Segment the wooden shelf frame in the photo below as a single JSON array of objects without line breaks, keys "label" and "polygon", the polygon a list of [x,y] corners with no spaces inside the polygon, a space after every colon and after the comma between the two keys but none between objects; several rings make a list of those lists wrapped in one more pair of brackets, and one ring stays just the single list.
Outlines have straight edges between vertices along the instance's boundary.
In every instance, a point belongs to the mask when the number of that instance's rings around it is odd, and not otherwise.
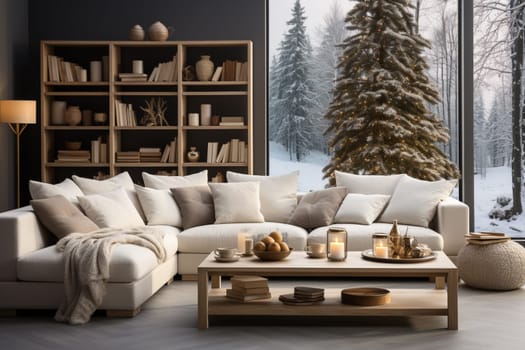
[{"label": "wooden shelf frame", "polygon": [[[210,173],[210,177],[223,168],[241,168],[248,174],[253,174],[253,43],[248,40],[196,41],[166,41],[162,42],[144,41],[72,41],[50,40],[41,42],[41,168],[42,180],[46,182],[56,182],[62,179],[55,178],[55,168],[71,168],[71,174],[75,173],[74,168],[102,168],[108,170],[108,175],[113,176],[127,168],[167,168],[176,170],[180,176],[205,169],[215,169]],[[170,105],[176,106],[176,120],[170,120],[177,125],[150,127],[126,127],[116,126],[114,106],[116,101],[126,97],[133,99],[159,96],[170,100]],[[151,137],[152,133],[172,134],[177,140],[177,150],[176,159],[182,160],[175,163],[116,163],[115,153],[121,150],[122,139],[131,132],[136,132]],[[130,59],[129,52],[143,52],[151,57],[162,51],[177,53],[177,80],[172,82],[123,82],[118,80],[119,68]],[[248,148],[248,160],[244,163],[186,163],[186,154],[189,149],[188,137],[197,138],[205,143],[213,141],[218,132],[234,131],[239,138],[245,141]],[[109,64],[109,81],[95,82],[48,82],[48,55],[62,56],[61,52],[66,52],[64,59],[74,61],[79,56],[83,62],[98,58],[89,51],[107,53]],[[183,81],[182,73],[185,66],[189,64],[194,65],[195,56],[204,50],[211,52],[212,58],[214,49],[219,53],[216,65],[231,51],[231,59],[246,61],[248,65],[248,81]],[[220,101],[232,95],[237,99],[243,99],[237,115],[244,115],[246,126],[210,126],[188,127],[186,117],[191,99],[215,99]],[[57,137],[60,133],[71,132],[85,138],[88,132],[103,136],[108,145],[108,164],[97,163],[55,162]],[[103,103],[108,109],[109,126],[80,126],[51,125],[50,111],[53,100],[77,100],[87,101],[85,105],[80,105],[81,109],[90,109],[90,100],[99,105]],[[198,149],[205,160],[207,149]],[[66,56],[78,49],[72,60]],[[166,57],[159,57],[158,62],[163,62]],[[134,106],[136,112],[140,113],[139,106]],[[162,151],[165,144],[158,144]],[[137,140],[137,150],[141,146]]]}]

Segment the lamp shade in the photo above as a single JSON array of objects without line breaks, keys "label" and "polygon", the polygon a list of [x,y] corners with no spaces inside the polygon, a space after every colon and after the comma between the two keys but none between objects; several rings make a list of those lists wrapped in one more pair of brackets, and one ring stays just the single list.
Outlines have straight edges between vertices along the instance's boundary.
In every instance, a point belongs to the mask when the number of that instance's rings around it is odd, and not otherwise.
[{"label": "lamp shade", "polygon": [[0,123],[27,124],[36,124],[36,101],[28,100],[0,100]]}]

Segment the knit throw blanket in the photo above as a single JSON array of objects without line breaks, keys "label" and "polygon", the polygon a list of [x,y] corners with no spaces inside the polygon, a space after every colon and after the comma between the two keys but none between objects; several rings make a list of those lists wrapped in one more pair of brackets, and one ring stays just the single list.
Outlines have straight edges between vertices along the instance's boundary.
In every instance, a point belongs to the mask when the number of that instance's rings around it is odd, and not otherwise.
[{"label": "knit throw blanket", "polygon": [[65,273],[64,277],[65,297],[55,316],[55,320],[72,324],[83,324],[88,322],[91,316],[101,303],[105,295],[106,287],[110,271],[109,267],[112,250],[116,244],[133,244],[150,249],[156,256],[160,264],[166,260],[166,253],[163,243],[164,234],[149,228],[117,229],[106,228],[88,233],[72,233],[59,240],[56,246],[57,250],[63,252],[65,261]]}]

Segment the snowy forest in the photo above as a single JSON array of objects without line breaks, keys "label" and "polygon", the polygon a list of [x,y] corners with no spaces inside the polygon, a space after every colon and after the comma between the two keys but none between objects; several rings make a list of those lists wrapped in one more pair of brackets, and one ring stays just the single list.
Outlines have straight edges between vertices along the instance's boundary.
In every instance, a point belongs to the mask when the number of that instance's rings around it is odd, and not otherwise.
[{"label": "snowy forest", "polygon": [[[515,236],[525,236],[525,217],[522,212],[524,158],[523,153],[525,124],[523,73],[524,38],[523,31],[525,0],[474,0],[474,150],[475,222],[477,230],[503,231]],[[314,27],[309,27],[305,7],[309,5],[310,0],[270,0],[270,27],[272,27],[272,6],[287,6],[286,26],[279,37],[269,38],[275,41],[277,50],[271,51],[269,81],[270,174],[285,173],[293,169],[301,169],[300,190],[308,190],[325,186],[327,182],[323,177],[323,170],[333,154],[329,146],[330,133],[325,133],[331,123],[325,116],[334,93],[336,80],[342,72],[338,66],[343,51],[340,44],[352,33],[345,27],[345,17],[356,1],[334,0],[325,2],[325,12],[311,15],[320,17]],[[441,97],[437,104],[429,104],[428,108],[440,118],[450,134],[449,140],[438,145],[454,164],[458,161],[459,123],[457,110],[458,38],[458,0],[411,0],[416,29],[432,46],[423,53],[429,69],[427,73]],[[291,110],[295,111],[293,118],[281,118]]]}]

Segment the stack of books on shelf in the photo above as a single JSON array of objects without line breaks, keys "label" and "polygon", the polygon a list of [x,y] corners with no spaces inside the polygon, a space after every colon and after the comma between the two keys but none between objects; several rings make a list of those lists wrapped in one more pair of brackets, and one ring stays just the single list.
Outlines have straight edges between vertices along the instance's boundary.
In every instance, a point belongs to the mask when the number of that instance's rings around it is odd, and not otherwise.
[{"label": "stack of books on shelf", "polygon": [[149,82],[171,82],[176,81],[178,77],[177,68],[177,59],[175,55],[172,60],[168,62],[159,63],[154,69],[147,80]]},{"label": "stack of books on shelf", "polygon": [[116,152],[116,162],[119,163],[139,163],[140,161],[140,153],[137,151],[118,151],[120,152]]},{"label": "stack of books on shelf", "polygon": [[207,163],[247,163],[247,154],[248,154],[246,142],[238,139],[232,139],[227,143],[223,144],[218,151],[218,142],[208,142]]},{"label": "stack of books on shelf", "polygon": [[226,296],[232,299],[243,302],[254,300],[271,298],[271,294],[269,288],[268,281],[266,278],[258,276],[247,276],[233,276],[231,279],[231,284],[232,288],[226,290]]},{"label": "stack of books on shelf", "polygon": [[300,286],[294,288],[294,294],[284,294],[279,296],[279,300],[284,303],[290,305],[310,305],[319,303],[324,301],[324,289],[320,288],[306,287]]},{"label": "stack of books on shelf", "polygon": [[148,77],[147,74],[141,73],[119,73],[119,77],[122,82],[146,82]]},{"label": "stack of books on shelf", "polygon": [[91,158],[91,154],[90,151],[86,150],[58,150],[57,160],[55,161],[60,162],[85,163],[89,163]]},{"label": "stack of books on shelf", "polygon": [[91,143],[91,159],[92,163],[107,163],[108,161],[108,150],[107,143],[103,142],[101,137],[100,137],[96,140],[92,140]]},{"label": "stack of books on shelf", "polygon": [[230,60],[225,60],[223,64],[217,67],[212,77],[212,81],[248,81],[248,71],[247,62],[242,62]]},{"label": "stack of books on shelf", "polygon": [[161,161],[162,154],[160,148],[154,148],[142,147],[139,149],[140,161],[141,162],[157,163]]},{"label": "stack of books on shelf", "polygon": [[160,162],[163,163],[175,163],[176,161],[176,149],[177,151],[176,144],[177,140],[176,137],[165,146],[161,156]]},{"label": "stack of books on shelf", "polygon": [[74,63],[64,61],[62,57],[52,55],[48,55],[48,81],[55,82],[75,82],[80,81],[80,72],[82,69],[82,67]]},{"label": "stack of books on shelf", "polygon": [[243,126],[244,124],[244,118],[241,116],[222,116],[219,125],[222,126]]},{"label": "stack of books on shelf", "polygon": [[132,126],[132,127],[137,125],[136,120],[135,112],[132,104],[126,104],[119,101],[115,99],[115,107],[116,125],[119,126]]}]

